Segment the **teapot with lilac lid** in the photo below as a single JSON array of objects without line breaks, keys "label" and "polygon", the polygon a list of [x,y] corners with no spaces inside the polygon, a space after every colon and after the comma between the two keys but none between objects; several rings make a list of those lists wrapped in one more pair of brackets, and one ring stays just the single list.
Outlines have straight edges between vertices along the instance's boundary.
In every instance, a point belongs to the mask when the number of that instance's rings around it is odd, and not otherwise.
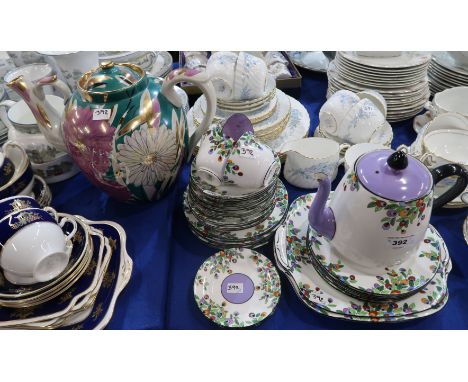
[{"label": "teapot with lilac lid", "polygon": [[[468,172],[463,168],[455,164],[446,164],[431,171],[421,162],[402,151],[395,151],[388,149],[381,149],[362,155],[355,163],[354,168],[350,168],[341,180],[333,194],[330,193],[331,187],[330,180],[325,176],[319,176],[319,187],[309,211],[309,225],[319,234],[323,235],[338,254],[369,272],[383,266],[391,267],[402,263],[414,253],[424,238],[431,214],[432,209],[443,206],[463,192],[468,183]],[[458,176],[457,182],[443,194],[434,200],[433,193],[434,184],[450,176]]]}]

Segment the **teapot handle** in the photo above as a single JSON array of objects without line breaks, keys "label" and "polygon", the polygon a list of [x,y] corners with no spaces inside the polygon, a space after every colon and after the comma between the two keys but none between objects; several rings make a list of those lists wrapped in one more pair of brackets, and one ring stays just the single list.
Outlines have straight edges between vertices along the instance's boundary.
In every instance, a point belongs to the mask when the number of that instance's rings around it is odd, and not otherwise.
[{"label": "teapot handle", "polygon": [[182,103],[174,88],[174,85],[181,82],[190,82],[199,87],[202,91],[206,98],[207,106],[205,115],[200,125],[189,139],[189,147],[187,159],[190,159],[194,149],[201,138],[208,129],[212,122],[216,109],[216,92],[210,80],[210,76],[205,72],[194,69],[181,68],[172,71],[165,77],[161,91],[164,96],[173,104],[178,107],[182,107]]},{"label": "teapot handle", "polygon": [[63,97],[64,101],[69,100],[67,99],[71,96],[71,92],[69,86],[64,82],[58,79],[56,75],[50,75],[52,76],[47,76],[38,81],[38,83],[37,83],[40,87],[50,85],[58,91]]},{"label": "teapot handle", "polygon": [[434,185],[441,181],[441,180],[451,176],[457,176],[458,178],[455,184],[449,189],[433,201],[433,210],[441,207],[454,199],[462,193],[466,188],[468,184],[468,171],[461,166],[456,164],[445,164],[433,169],[431,172],[433,179]]}]

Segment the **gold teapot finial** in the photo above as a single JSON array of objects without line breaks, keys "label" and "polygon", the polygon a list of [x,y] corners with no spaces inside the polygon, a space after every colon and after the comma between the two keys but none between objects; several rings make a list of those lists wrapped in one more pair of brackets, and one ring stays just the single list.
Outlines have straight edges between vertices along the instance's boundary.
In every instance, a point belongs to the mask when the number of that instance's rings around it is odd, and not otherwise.
[{"label": "gold teapot finial", "polygon": [[105,61],[101,63],[100,66],[101,69],[109,69],[114,67],[115,63],[111,61]]}]

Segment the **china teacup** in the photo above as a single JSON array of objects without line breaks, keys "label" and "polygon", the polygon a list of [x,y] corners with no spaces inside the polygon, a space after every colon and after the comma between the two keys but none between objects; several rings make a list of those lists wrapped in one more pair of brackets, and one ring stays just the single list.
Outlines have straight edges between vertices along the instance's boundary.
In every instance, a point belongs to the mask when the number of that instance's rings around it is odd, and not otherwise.
[{"label": "china teacup", "polygon": [[251,189],[259,189],[270,184],[273,179],[279,174],[281,167],[281,163],[270,148],[264,144],[256,140],[252,132],[246,132],[236,141],[235,146],[228,157],[224,169],[224,181],[242,188]]},{"label": "china teacup", "polygon": [[285,144],[284,151],[286,155],[286,160],[284,168],[284,176],[289,183],[295,186],[308,189],[317,188],[319,184],[317,178],[317,174],[324,174],[328,176],[332,182],[336,178],[338,167],[343,161],[340,157],[340,151],[347,149],[349,144],[339,144],[331,139],[314,137],[301,139],[291,142]]},{"label": "china teacup", "polygon": [[219,185],[223,182],[225,169],[228,158],[236,142],[244,133],[249,132],[253,133],[253,127],[251,122],[244,114],[236,113],[229,117],[225,121],[214,126],[205,136],[201,141],[200,148],[197,155],[196,162],[197,171],[199,175],[204,182],[215,186]]},{"label": "china teacup", "polygon": [[268,70],[265,61],[262,59],[245,52],[239,52],[235,68],[234,78],[233,99],[238,101],[249,100],[261,97],[265,92],[268,76]]},{"label": "china teacup", "polygon": [[15,172],[9,181],[0,187],[0,199],[1,199],[20,194],[25,195],[29,195],[31,194],[34,182],[32,168],[26,153],[18,144],[9,141],[4,144],[2,149],[5,156],[7,158],[12,162],[15,168]]},{"label": "china teacup", "polygon": [[425,108],[429,110],[431,118],[433,118],[444,113],[450,112],[454,112],[464,116],[464,117],[468,119],[468,86],[460,86],[447,89],[441,92],[435,94],[432,101],[433,102],[429,101],[425,104]]},{"label": "china teacup", "polygon": [[366,90],[356,93],[356,94],[361,100],[366,98],[373,102],[375,106],[379,109],[384,117],[388,116],[387,115],[387,104],[385,99],[379,92],[372,90]]},{"label": "china teacup", "polygon": [[[70,238],[76,233],[76,222],[67,219],[61,221],[61,226],[49,212],[42,209],[31,208],[18,211],[4,217],[0,222],[0,242],[2,249],[0,256],[0,265],[3,269],[5,278],[12,283],[24,285],[40,282],[46,282],[58,276],[67,266],[71,250]],[[75,227],[66,237],[61,228],[66,221],[70,221]]]},{"label": "china teacup", "polygon": [[339,125],[350,109],[360,101],[360,98],[353,92],[346,90],[339,90],[330,97],[325,103],[320,110],[319,115],[321,132],[326,135],[332,137],[336,137],[337,135]]},{"label": "china teacup", "polygon": [[25,209],[37,208],[41,208],[38,202],[34,198],[29,196],[20,195],[18,196],[14,196],[10,197],[0,200],[0,221],[4,217],[13,213],[18,212]]},{"label": "china teacup", "polygon": [[2,152],[0,152],[0,186],[2,186],[6,184],[13,176],[15,171],[15,168],[13,163],[10,159],[6,158]]},{"label": "china teacup", "polygon": [[230,100],[233,98],[234,78],[235,68],[238,57],[234,52],[217,52],[212,54],[207,63],[206,70],[210,76],[212,84],[215,87],[217,98],[221,100]]},{"label": "china teacup", "polygon": [[353,144],[361,143],[370,141],[375,133],[382,128],[386,121],[384,116],[371,100],[366,98],[361,100],[350,109],[341,122],[338,127],[337,137],[346,142]]},{"label": "china teacup", "polygon": [[447,163],[455,163],[465,167],[465,169],[468,169],[468,131],[464,130],[456,130],[446,129],[432,131],[426,134],[423,139],[423,147],[424,153],[421,158],[421,161],[430,167],[437,166]]}]

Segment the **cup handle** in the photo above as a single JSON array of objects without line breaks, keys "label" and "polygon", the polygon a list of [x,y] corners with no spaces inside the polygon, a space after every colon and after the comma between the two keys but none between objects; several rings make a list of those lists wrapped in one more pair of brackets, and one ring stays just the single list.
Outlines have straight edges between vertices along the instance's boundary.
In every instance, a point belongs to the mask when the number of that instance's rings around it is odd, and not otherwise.
[{"label": "cup handle", "polygon": [[434,106],[431,101],[427,101],[424,105],[424,108],[428,110],[433,118],[437,115],[437,111],[435,107]]},{"label": "cup handle", "polygon": [[26,166],[29,162],[29,158],[26,153],[24,149],[14,141],[9,140],[3,144],[2,149],[5,154],[8,154],[5,156],[9,157],[8,153],[11,148],[15,148],[21,151],[23,155],[22,156],[22,160],[18,167],[19,168],[23,168],[23,166]]},{"label": "cup handle", "polygon": [[[343,154],[345,154],[347,150],[351,147],[351,145],[347,143],[343,143],[339,145],[339,154],[341,155],[343,151]],[[339,159],[338,164],[339,165],[343,164],[345,159],[344,160],[344,155]]]},{"label": "cup handle", "polygon": [[425,153],[420,157],[420,161],[424,164],[429,167],[430,166],[435,165],[437,162],[434,158],[432,154],[430,153]]},{"label": "cup handle", "polygon": [[0,103],[0,118],[4,125],[9,129],[13,129],[14,127],[10,121],[7,114],[9,109],[14,105],[16,104],[16,102],[11,100],[5,100],[1,102]]},{"label": "cup handle", "polygon": [[459,165],[450,163],[451,164],[445,164],[434,169],[431,172],[433,179],[434,185],[446,178],[452,176],[458,176],[456,183],[449,189],[441,195],[433,200],[433,209],[439,208],[451,201],[461,194],[466,188],[468,184],[468,171]]},{"label": "cup handle", "polygon": [[65,102],[71,96],[71,92],[69,87],[66,83],[62,81],[57,78],[57,75],[50,75],[52,76],[47,76],[39,80],[37,84],[41,87],[50,85],[51,86],[55,88],[59,93],[61,93]]},{"label": "cup handle", "polygon": [[60,223],[59,224],[62,229],[66,222],[72,223],[71,224],[73,225],[73,229],[69,234],[65,236],[67,242],[68,241],[72,239],[76,233],[77,229],[77,222],[67,217],[63,217],[60,221]]},{"label": "cup handle", "polygon": [[186,160],[190,160],[194,149],[201,138],[208,129],[211,124],[215,114],[216,108],[216,92],[210,80],[210,76],[205,72],[202,72],[196,69],[181,68],[171,71],[165,78],[160,92],[174,105],[178,107],[182,107],[182,103],[177,93],[174,88],[174,85],[181,82],[189,82],[199,86],[206,98],[207,104],[206,112],[202,121],[199,126],[189,140],[188,155]]}]

